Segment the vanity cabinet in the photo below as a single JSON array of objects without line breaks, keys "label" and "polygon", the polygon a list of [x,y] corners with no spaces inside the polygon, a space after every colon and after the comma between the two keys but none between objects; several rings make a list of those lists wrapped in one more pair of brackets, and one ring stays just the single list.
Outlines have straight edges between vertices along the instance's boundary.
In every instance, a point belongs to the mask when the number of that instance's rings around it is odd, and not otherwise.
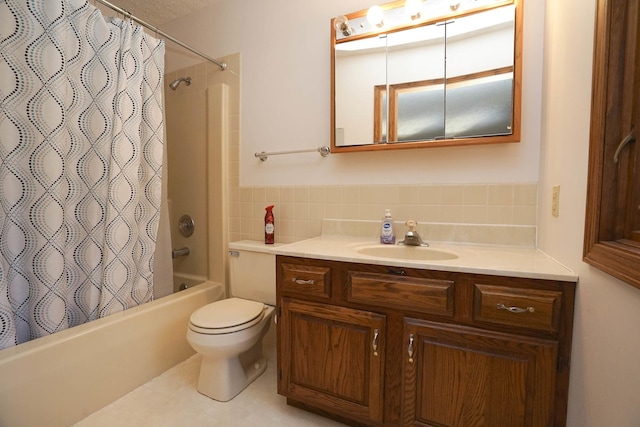
[{"label": "vanity cabinet", "polygon": [[405,319],[405,337],[409,349],[404,361],[403,414],[403,426],[553,426],[553,412],[556,363],[558,346],[556,341],[524,337],[516,334],[496,333],[462,326],[446,325],[414,319]]},{"label": "vanity cabinet", "polygon": [[338,413],[347,413],[357,417],[379,423],[383,422],[384,352],[380,337],[385,335],[385,316],[377,313],[324,304],[299,301],[288,298],[282,298],[280,328],[286,332],[281,344],[281,394],[294,397],[306,402],[316,403],[322,407],[335,409]]},{"label": "vanity cabinet", "polygon": [[575,282],[519,278],[405,268],[293,257],[277,255],[278,348],[278,392],[287,397],[287,403],[354,425],[381,426],[522,426],[565,426]]}]

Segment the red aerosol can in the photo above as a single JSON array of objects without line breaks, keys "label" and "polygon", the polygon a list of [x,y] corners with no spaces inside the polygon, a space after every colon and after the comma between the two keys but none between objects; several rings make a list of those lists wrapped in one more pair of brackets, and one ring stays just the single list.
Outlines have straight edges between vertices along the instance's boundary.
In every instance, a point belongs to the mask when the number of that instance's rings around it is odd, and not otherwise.
[{"label": "red aerosol can", "polygon": [[274,244],[274,220],[273,209],[274,205],[270,205],[265,208],[266,212],[264,221],[265,223],[265,244]]}]

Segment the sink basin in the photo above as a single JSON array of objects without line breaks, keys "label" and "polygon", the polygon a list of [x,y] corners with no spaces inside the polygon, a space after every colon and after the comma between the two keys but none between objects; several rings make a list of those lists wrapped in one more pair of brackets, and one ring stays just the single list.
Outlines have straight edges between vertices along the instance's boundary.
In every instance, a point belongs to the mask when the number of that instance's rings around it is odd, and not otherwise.
[{"label": "sink basin", "polygon": [[385,258],[425,261],[442,260],[450,260],[459,258],[456,254],[427,247],[396,245],[398,246],[379,246],[367,247],[357,250],[357,253],[370,256]]}]

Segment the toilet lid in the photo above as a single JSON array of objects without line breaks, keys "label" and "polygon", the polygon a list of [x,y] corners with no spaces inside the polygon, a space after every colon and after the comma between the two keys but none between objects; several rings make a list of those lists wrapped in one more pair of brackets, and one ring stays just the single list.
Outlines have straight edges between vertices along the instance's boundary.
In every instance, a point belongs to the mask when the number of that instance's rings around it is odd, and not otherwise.
[{"label": "toilet lid", "polygon": [[233,327],[250,322],[263,314],[264,308],[264,304],[258,302],[236,298],[230,298],[212,303],[200,308],[193,313],[190,318],[190,323],[195,326],[202,328],[213,329],[224,329]]}]

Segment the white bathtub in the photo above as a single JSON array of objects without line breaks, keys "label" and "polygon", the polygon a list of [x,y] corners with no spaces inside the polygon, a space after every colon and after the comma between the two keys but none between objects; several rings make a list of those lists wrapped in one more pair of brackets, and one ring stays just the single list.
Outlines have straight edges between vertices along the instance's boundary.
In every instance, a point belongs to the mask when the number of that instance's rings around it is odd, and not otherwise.
[{"label": "white bathtub", "polygon": [[186,288],[181,285],[185,285],[187,289],[199,284],[208,280],[206,279],[208,278],[197,275],[193,275],[181,273],[174,271],[173,278],[173,293],[178,292]]},{"label": "white bathtub", "polygon": [[185,339],[189,316],[195,309],[224,297],[224,285],[212,282],[207,282],[135,308],[14,347],[0,351],[0,426],[68,426],[82,419],[141,385],[195,353]]}]

